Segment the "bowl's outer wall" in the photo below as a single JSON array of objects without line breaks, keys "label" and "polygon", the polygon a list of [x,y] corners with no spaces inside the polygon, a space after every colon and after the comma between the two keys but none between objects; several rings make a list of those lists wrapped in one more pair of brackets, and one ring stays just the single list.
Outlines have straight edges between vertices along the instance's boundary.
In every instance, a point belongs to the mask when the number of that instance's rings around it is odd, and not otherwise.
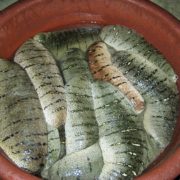
[{"label": "bowl's outer wall", "polygon": [[[134,29],[145,37],[145,39],[151,43],[167,58],[180,78],[180,22],[175,18],[159,7],[146,0],[98,0],[94,1],[88,0],[37,0],[35,1],[22,1],[8,8],[4,11],[0,12],[0,57],[11,60],[17,48],[25,41],[29,38],[40,32],[53,30],[61,28],[66,28],[87,25],[100,25],[117,24],[126,26]],[[158,179],[168,180],[172,179],[180,173],[180,135],[179,131],[180,127],[180,118],[178,121],[173,140],[171,144],[161,156],[157,159],[156,164],[140,177],[136,178],[140,180],[160,180]],[[10,180],[20,180],[24,179],[29,180],[37,179],[37,178],[27,174],[17,168],[8,161],[1,154],[0,159],[0,178]],[[178,80],[178,87],[180,91],[180,80]]]}]

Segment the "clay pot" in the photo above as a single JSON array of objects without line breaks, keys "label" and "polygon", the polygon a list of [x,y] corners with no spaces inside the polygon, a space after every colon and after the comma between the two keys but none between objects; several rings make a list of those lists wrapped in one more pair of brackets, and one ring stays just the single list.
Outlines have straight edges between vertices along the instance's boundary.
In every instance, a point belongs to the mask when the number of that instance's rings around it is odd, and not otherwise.
[{"label": "clay pot", "polygon": [[[100,25],[115,24],[123,25],[134,29],[145,37],[145,39],[151,43],[167,58],[177,74],[180,77],[180,22],[165,11],[150,2],[146,0],[98,0],[94,1],[90,0],[37,0],[35,1],[21,1],[0,13],[0,57],[6,58],[10,60],[17,48],[25,41],[39,32],[53,30],[63,28],[73,27],[96,24]],[[141,176],[135,179],[144,180],[169,180],[174,178],[180,173],[180,119],[179,117],[172,142],[166,149],[157,159]],[[1,153],[0,158],[0,178],[7,180],[37,180],[38,178],[28,174],[19,169],[9,161]],[[177,84],[180,92],[180,78]]]}]

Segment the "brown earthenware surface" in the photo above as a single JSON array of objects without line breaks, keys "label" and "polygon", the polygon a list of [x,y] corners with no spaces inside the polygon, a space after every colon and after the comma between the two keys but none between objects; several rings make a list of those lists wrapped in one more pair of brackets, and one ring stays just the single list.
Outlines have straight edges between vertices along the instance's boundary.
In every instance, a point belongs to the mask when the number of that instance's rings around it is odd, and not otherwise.
[{"label": "brown earthenware surface", "polygon": [[[35,1],[21,1],[2,12],[0,12],[0,57],[1,57],[11,60],[17,48],[25,41],[39,32],[64,28],[98,24],[99,25],[117,24],[126,26],[134,29],[145,37],[145,39],[151,43],[167,58],[180,78],[180,23],[172,16],[150,2],[145,0],[98,0],[94,1],[90,0],[37,0]],[[180,170],[180,135],[179,131],[180,127],[180,120],[179,118],[177,124],[172,143],[167,148],[157,159],[143,175],[135,179],[144,180],[171,180],[179,174]],[[8,161],[2,154],[0,157],[0,177],[4,180],[36,180],[37,178],[27,174]],[[180,80],[177,81],[178,88],[180,91]]]}]

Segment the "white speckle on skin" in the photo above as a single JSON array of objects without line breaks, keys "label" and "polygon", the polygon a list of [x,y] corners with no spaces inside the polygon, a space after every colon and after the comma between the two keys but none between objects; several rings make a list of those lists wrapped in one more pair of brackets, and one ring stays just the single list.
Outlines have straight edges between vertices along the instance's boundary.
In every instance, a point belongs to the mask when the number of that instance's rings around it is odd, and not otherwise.
[{"label": "white speckle on skin", "polygon": [[131,172],[136,176],[137,176],[137,173],[134,171]]},{"label": "white speckle on skin", "polygon": [[131,144],[134,146],[140,147],[142,145],[133,143]]},{"label": "white speckle on skin", "polygon": [[125,173],[121,174],[125,177],[127,177],[127,174]]}]

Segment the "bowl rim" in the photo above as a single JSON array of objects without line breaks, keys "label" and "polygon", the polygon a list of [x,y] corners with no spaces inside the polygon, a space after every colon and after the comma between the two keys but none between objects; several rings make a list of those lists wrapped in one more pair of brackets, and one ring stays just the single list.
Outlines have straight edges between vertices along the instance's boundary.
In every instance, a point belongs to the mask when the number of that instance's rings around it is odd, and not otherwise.
[{"label": "bowl rim", "polygon": [[[116,24],[123,25],[136,30],[139,33],[143,35],[145,39],[154,45],[170,62],[178,76],[180,76],[180,62],[178,61],[180,56],[180,22],[170,14],[161,8],[149,1],[143,0],[96,0],[96,4],[94,7],[94,2],[87,0],[86,1],[80,0],[38,0],[34,1],[21,1],[14,4],[0,13],[0,55],[4,58],[11,59],[11,58],[18,47],[26,40],[39,32],[55,30],[61,28],[89,25],[101,25]],[[165,152],[168,158],[141,176],[135,179],[161,179],[164,177],[174,178],[179,172],[180,166],[177,166],[178,162],[180,164],[180,135],[176,127],[174,137],[179,138],[179,142],[172,142],[173,145],[178,147],[169,154],[169,146]],[[27,174],[17,168],[13,164],[13,168],[9,163],[1,154],[0,157],[0,166],[5,163],[5,167],[9,170],[9,176],[3,174],[8,170],[1,168],[0,172],[0,176],[15,178],[14,177],[15,170],[19,172],[19,177],[25,177],[30,179],[37,178]],[[166,165],[170,163],[174,167],[178,167],[168,171],[171,169]],[[177,81],[178,88],[180,91],[180,80]],[[180,127],[180,119],[178,119],[178,127]],[[59,7],[63,7],[60,12]],[[12,167],[12,171],[7,168]]]}]

